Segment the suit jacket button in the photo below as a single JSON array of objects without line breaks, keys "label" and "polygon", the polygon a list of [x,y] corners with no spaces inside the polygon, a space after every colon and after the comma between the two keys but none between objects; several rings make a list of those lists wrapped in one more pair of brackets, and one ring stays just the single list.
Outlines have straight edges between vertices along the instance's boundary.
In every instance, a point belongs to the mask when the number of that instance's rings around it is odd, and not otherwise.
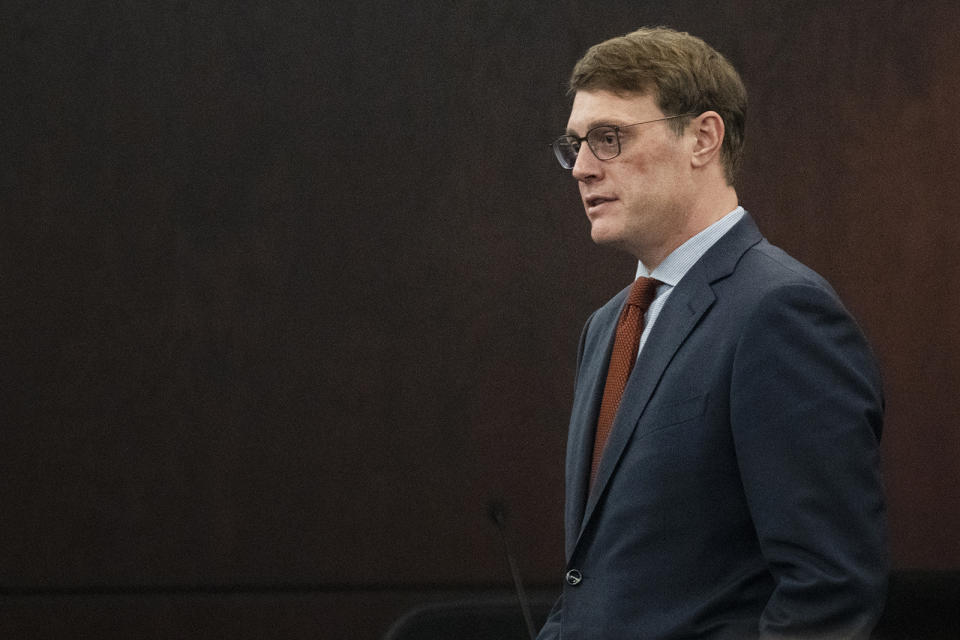
[{"label": "suit jacket button", "polygon": [[571,586],[576,586],[582,581],[583,577],[580,571],[575,569],[572,569],[567,572],[565,576],[565,581]]}]

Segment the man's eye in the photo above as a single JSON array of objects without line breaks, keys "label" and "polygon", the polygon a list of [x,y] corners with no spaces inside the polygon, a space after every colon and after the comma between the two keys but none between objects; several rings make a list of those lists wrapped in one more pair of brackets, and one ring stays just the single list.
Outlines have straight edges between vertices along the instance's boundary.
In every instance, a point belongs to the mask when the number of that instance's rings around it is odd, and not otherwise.
[{"label": "man's eye", "polygon": [[617,143],[617,136],[615,131],[610,129],[597,132],[595,137],[596,143],[605,147],[615,147]]}]

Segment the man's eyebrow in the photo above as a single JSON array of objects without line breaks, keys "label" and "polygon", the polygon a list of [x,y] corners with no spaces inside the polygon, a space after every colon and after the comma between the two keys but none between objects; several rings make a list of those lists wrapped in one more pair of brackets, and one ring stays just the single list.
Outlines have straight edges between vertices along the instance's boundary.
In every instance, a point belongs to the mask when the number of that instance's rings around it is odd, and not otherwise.
[{"label": "man's eyebrow", "polygon": [[[593,129],[600,126],[624,126],[624,122],[620,122],[615,118],[605,118],[591,121],[586,127],[586,131],[588,132]],[[566,130],[566,135],[570,135],[576,137],[580,137],[575,130],[568,127]]]}]

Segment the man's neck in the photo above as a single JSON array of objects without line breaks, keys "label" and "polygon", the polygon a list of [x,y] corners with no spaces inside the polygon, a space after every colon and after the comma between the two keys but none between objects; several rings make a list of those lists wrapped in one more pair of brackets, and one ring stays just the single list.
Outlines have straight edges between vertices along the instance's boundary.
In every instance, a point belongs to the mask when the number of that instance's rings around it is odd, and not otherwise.
[{"label": "man's neck", "polygon": [[709,194],[705,193],[690,204],[687,214],[678,227],[677,232],[670,237],[668,241],[659,246],[636,252],[636,258],[652,271],[669,255],[688,240],[719,220],[739,206],[738,197],[734,188],[725,184],[723,188],[719,188]]},{"label": "man's neck", "polygon": [[736,224],[747,212],[739,205],[728,213],[693,236],[676,248],[657,265],[649,268],[642,262],[638,263],[637,276],[646,276],[653,277],[667,284],[674,285],[681,279],[686,272],[713,244]]}]

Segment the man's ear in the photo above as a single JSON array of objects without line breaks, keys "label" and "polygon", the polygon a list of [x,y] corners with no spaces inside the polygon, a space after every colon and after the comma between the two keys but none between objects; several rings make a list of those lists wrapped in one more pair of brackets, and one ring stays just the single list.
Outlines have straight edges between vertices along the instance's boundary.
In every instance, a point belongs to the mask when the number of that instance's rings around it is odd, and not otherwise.
[{"label": "man's ear", "polygon": [[705,166],[718,159],[721,151],[722,142],[725,134],[725,129],[722,117],[716,111],[706,111],[692,120],[690,124],[693,133],[696,137],[696,142],[694,146],[692,160],[694,167],[699,168]]}]

